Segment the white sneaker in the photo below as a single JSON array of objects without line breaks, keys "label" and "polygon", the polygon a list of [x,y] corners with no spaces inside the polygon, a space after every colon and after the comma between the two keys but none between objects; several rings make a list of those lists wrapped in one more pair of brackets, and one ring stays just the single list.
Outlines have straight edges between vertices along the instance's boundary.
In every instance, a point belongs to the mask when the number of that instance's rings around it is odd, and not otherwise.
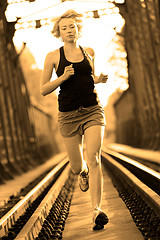
[{"label": "white sneaker", "polygon": [[84,170],[79,174],[78,181],[79,179],[79,186],[82,191],[85,192],[89,189],[89,175],[88,171]]}]

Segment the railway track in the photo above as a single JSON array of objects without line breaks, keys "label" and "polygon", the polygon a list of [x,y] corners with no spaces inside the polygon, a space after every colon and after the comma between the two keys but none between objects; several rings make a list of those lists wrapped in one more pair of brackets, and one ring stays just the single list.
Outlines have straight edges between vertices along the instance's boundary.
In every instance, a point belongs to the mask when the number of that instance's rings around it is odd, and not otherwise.
[{"label": "railway track", "polygon": [[106,149],[102,151],[102,160],[110,175],[114,184],[118,191],[120,196],[125,203],[130,212],[132,216],[133,220],[144,237],[144,239],[156,240],[160,239],[160,178],[160,174],[155,171],[136,161],[112,150]]},{"label": "railway track", "polygon": [[[52,170],[25,196],[11,209],[0,219],[0,235],[1,239],[35,239],[38,235],[39,231],[42,229],[42,225],[46,223],[46,219],[48,214],[51,210],[52,206],[53,206],[55,214],[54,219],[56,220],[58,216],[58,209],[65,205],[65,209],[66,213],[65,216],[67,216],[67,208],[69,208],[69,204],[71,199],[74,183],[74,177],[70,170],[68,163],[68,159],[66,158],[60,163]],[[24,231],[27,236],[22,236]],[[45,233],[42,234],[45,236]]]},{"label": "railway track", "polygon": [[121,153],[121,154],[126,156],[138,162],[139,162],[155,171],[160,173],[160,155],[158,151],[140,150],[135,148],[124,145],[116,144],[111,144],[107,146],[108,151],[109,149],[116,152]]},{"label": "railway track", "polygon": [[[16,239],[19,240],[33,240],[31,239],[41,240],[45,239],[47,240],[58,239],[62,238],[66,219],[68,215],[75,184],[77,180],[77,177],[73,175],[70,169],[67,158],[65,158],[50,172],[22,199],[0,219],[0,236],[2,240]],[[123,155],[108,149],[102,149],[102,161],[104,168],[110,175],[115,186],[116,187],[120,197],[122,198],[130,212],[134,221],[144,237],[144,239],[160,239],[160,174],[153,170]]]}]

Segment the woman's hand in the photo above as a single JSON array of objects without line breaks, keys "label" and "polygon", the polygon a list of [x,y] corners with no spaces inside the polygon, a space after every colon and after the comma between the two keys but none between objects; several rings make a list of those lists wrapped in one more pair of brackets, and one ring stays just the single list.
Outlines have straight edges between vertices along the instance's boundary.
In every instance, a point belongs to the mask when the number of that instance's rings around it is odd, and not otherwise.
[{"label": "woman's hand", "polygon": [[99,83],[106,83],[108,79],[108,75],[104,75],[106,74],[101,73],[98,80]]},{"label": "woman's hand", "polygon": [[65,67],[63,75],[63,78],[66,80],[72,76],[73,74],[74,76],[74,71],[73,64],[70,65]]}]

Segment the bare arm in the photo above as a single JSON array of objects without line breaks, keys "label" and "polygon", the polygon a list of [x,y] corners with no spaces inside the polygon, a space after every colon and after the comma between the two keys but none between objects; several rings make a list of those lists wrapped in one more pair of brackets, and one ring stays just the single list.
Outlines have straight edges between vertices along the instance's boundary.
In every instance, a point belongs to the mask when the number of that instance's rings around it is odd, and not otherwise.
[{"label": "bare arm", "polygon": [[[52,52],[52,53],[47,54],[44,65],[43,72],[42,70],[41,84],[40,89],[41,87],[41,94],[44,96],[48,94],[49,94],[55,90],[65,81],[72,75],[74,74],[74,70],[72,66],[72,65],[66,67],[63,74],[59,77],[53,81],[52,82],[50,81],[52,76],[53,69],[55,68],[56,64],[57,56],[56,52]],[[55,57],[55,61],[54,59]]]}]

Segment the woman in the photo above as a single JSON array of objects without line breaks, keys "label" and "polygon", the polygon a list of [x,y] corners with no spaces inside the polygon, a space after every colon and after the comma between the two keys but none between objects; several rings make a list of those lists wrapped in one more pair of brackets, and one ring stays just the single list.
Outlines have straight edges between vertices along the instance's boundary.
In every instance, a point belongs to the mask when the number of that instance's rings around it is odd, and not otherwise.
[{"label": "woman", "polygon": [[[60,86],[60,90],[58,98],[59,108],[58,119],[59,129],[64,141],[68,155],[72,171],[79,176],[79,185],[82,191],[87,191],[89,187],[93,209],[93,230],[103,229],[105,224],[108,222],[108,217],[100,208],[102,197],[103,179],[102,175],[100,154],[105,125],[104,113],[103,109],[99,103],[96,92],[94,90],[94,83],[105,82],[107,81],[108,76],[102,74],[98,77],[94,75],[94,51],[90,48],[82,48],[77,42],[81,28],[81,19],[82,15],[73,10],[69,10],[58,18],[56,20],[52,31],[55,37],[61,38],[64,44],[61,48],[47,54],[44,65],[41,82],[41,92],[43,96],[51,93],[58,87]],[[83,159],[82,150],[83,137],[85,138],[87,163],[87,165]],[[50,81],[52,74],[54,68],[57,75],[57,79]]]}]

